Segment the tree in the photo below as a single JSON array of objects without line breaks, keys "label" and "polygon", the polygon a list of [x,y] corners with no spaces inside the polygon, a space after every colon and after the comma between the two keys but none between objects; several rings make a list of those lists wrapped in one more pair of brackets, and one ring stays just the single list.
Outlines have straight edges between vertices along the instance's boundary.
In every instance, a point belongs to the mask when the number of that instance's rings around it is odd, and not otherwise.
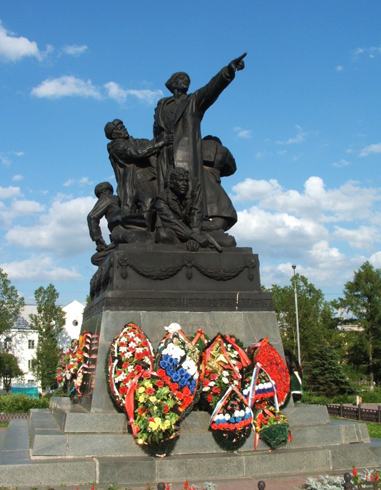
[{"label": "tree", "polygon": [[18,295],[16,288],[12,285],[6,273],[0,267],[0,333],[4,332],[7,329],[12,327],[14,322],[19,314],[20,310],[24,305],[24,298]]},{"label": "tree", "polygon": [[344,297],[332,302],[333,306],[338,309],[342,309],[346,314],[352,316],[351,320],[363,327],[368,349],[368,369],[372,387],[374,380],[381,381],[381,269],[376,269],[367,260],[354,274],[353,280],[346,283],[344,287]]},{"label": "tree", "polygon": [[309,391],[313,392],[319,395],[330,397],[337,395],[348,393],[353,393],[353,388],[347,378],[342,367],[339,362],[339,357],[332,347],[324,342],[314,348],[311,354],[305,365],[305,370],[307,374],[305,388]]},{"label": "tree", "polygon": [[[335,328],[336,324],[333,318],[333,310],[329,303],[325,301],[322,291],[309,282],[305,276],[296,274],[295,279],[297,288],[298,300],[298,311],[301,354],[302,366],[317,346],[323,339],[332,337],[335,333]],[[296,319],[295,306],[295,288],[294,277],[290,279],[291,285],[282,287],[274,285],[270,288],[281,334],[284,348],[289,350],[297,357]]]},{"label": "tree", "polygon": [[0,377],[2,377],[5,390],[8,392],[10,391],[12,379],[23,375],[24,374],[19,367],[18,364],[17,358],[11,354],[7,353],[0,352]]},{"label": "tree", "polygon": [[42,287],[38,288],[35,292],[35,298],[37,306],[37,314],[30,314],[31,326],[38,334],[38,342],[36,350],[36,358],[34,364],[33,369],[37,377],[40,381],[43,390],[53,388],[56,384],[56,372],[59,359],[58,338],[60,333],[63,329],[65,322],[65,314],[61,308],[55,304],[59,294],[53,285],[49,284],[46,288]]}]

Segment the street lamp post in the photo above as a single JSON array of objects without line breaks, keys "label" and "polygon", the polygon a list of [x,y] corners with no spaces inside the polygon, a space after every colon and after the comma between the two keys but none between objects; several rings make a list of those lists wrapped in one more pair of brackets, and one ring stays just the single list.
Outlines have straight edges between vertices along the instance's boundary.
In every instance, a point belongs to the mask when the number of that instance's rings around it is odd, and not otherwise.
[{"label": "street lamp post", "polygon": [[295,268],[296,270],[296,265],[292,265],[294,280],[294,285],[295,301],[295,305],[296,325],[296,329],[297,345],[297,349],[298,361],[300,367],[301,365],[301,359],[300,344],[299,325],[298,304],[297,286]]}]

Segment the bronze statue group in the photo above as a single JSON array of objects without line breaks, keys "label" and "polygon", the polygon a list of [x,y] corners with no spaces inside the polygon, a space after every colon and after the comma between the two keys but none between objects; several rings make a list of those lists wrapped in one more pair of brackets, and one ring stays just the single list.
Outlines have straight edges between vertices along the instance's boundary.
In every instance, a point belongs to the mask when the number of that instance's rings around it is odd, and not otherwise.
[{"label": "bronze statue group", "polygon": [[[100,265],[118,243],[160,243],[183,246],[187,251],[196,251],[200,248],[212,248],[218,251],[236,245],[234,237],[226,233],[237,221],[237,215],[230,199],[221,186],[221,177],[228,176],[236,172],[236,164],[233,156],[217,137],[211,136],[201,137],[201,121],[206,111],[235,77],[235,72],[244,68],[244,53],[219,71],[205,86],[188,95],[190,77],[184,72],[174,73],[165,85],[173,95],[159,100],[154,115],[153,140],[139,139],[131,137],[120,118],[105,124],[105,135],[110,141],[107,146],[110,161],[114,171],[117,184],[117,196],[109,182],[102,182],[95,187],[95,194],[98,200],[88,216],[88,225],[91,238],[96,244],[96,253],[91,258],[93,265]],[[111,242],[108,246],[102,236],[100,222],[103,217],[107,219]]]}]

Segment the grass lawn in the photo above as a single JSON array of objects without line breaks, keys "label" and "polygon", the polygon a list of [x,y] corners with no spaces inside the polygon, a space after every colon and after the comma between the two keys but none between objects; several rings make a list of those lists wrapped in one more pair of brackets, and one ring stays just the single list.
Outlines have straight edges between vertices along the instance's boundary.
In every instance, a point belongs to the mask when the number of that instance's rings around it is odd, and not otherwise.
[{"label": "grass lawn", "polygon": [[7,427],[8,425],[8,423],[0,423],[0,428]]},{"label": "grass lawn", "polygon": [[370,437],[381,438],[381,424],[375,423],[367,423],[367,426],[369,434]]}]

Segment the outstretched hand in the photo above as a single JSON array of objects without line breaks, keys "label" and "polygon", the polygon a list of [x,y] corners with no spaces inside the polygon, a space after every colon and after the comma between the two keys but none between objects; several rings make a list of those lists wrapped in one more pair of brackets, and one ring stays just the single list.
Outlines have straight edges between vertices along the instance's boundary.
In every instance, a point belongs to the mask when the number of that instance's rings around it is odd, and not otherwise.
[{"label": "outstretched hand", "polygon": [[240,56],[229,63],[229,67],[230,67],[235,71],[239,71],[245,68],[245,64],[243,60],[246,56],[247,54],[247,51]]}]

